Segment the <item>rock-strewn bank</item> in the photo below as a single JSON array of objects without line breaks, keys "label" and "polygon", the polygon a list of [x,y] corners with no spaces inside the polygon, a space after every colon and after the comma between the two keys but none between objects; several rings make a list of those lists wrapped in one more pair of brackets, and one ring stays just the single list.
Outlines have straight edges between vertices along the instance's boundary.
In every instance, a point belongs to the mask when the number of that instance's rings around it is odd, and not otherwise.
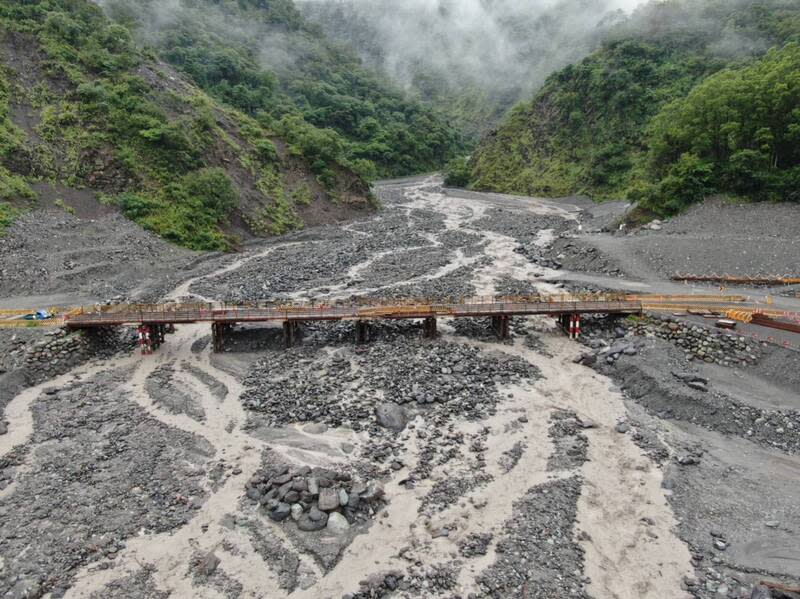
[{"label": "rock-strewn bank", "polygon": [[[370,326],[370,345],[355,347],[353,323],[304,324],[296,348],[283,350],[280,328],[242,325],[229,337],[225,352],[211,356],[207,325],[183,325],[154,356],[111,358],[108,373],[70,382],[12,405],[14,427],[21,419],[19,405],[33,405],[34,429],[30,441],[10,449],[0,465],[3,589],[67,589],[90,596],[247,595],[350,597],[586,597],[609,580],[588,581],[586,573],[615,572],[612,587],[622,589],[656,579],[664,597],[685,596],[680,578],[691,570],[688,553],[668,564],[660,547],[684,548],[661,518],[678,520],[678,534],[694,553],[695,576],[683,579],[683,587],[702,599],[747,597],[760,576],[791,580],[800,499],[796,485],[796,415],[791,406],[799,369],[767,348],[672,320],[622,321],[608,327],[587,323],[590,344],[582,361],[611,377],[627,396],[627,416],[618,395],[602,377],[557,359],[574,355],[570,342],[549,338],[549,321],[517,319],[512,324],[512,339],[500,344],[483,319],[440,322],[440,338],[422,340],[420,323],[392,322]],[[387,209],[377,217],[340,227],[322,227],[248,248],[242,256],[212,257],[182,274],[187,280],[170,295],[193,293],[220,299],[393,297],[531,293],[546,270],[569,262],[558,249],[587,217],[548,202],[489,197],[442,192],[435,179],[387,184],[378,190]],[[614,531],[593,518],[619,509],[625,503],[626,531]],[[0,354],[0,368],[21,373],[28,353],[22,348],[11,357]],[[617,532],[639,548],[633,568]],[[141,284],[150,293],[169,284],[158,280]],[[27,348],[40,338],[20,331]],[[613,419],[604,418],[604,402],[617,412]],[[638,456],[627,435],[647,454]],[[756,397],[767,389],[777,398]],[[46,350],[61,355],[57,343]]]}]

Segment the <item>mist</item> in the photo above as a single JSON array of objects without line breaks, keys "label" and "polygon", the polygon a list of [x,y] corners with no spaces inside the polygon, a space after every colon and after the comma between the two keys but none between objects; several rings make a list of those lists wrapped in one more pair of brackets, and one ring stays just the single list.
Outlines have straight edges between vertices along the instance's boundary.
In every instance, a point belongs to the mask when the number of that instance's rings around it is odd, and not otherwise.
[{"label": "mist", "polygon": [[402,0],[303,0],[297,4],[308,17],[315,21],[331,35],[355,45],[364,61],[380,69],[397,82],[405,86],[419,85],[420,74],[443,79],[453,87],[473,85],[499,93],[511,89],[527,90],[538,87],[551,72],[583,57],[595,47],[606,30],[626,17],[629,12],[639,4],[638,0]]},{"label": "mist", "polygon": [[251,50],[263,69],[280,75],[292,69],[298,59],[309,51],[302,36],[287,30],[284,26],[263,21],[246,19],[223,3],[216,3],[212,1],[172,0],[95,0],[114,20],[131,25],[140,41],[158,47],[162,36],[183,28],[217,37],[224,42],[240,43]]}]

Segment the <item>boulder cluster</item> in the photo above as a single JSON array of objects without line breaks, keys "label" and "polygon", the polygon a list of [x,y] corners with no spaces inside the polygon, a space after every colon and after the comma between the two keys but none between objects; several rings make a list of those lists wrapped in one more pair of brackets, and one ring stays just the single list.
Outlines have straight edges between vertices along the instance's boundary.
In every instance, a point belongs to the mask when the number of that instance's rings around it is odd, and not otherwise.
[{"label": "boulder cluster", "polygon": [[[644,318],[618,320],[614,323],[597,326],[599,321],[594,321],[585,330],[589,339],[589,345],[599,350],[607,361],[612,362],[622,353],[636,354],[636,350],[633,345],[623,340],[632,336],[658,337],[669,341],[683,350],[687,360],[691,361],[696,360],[731,367],[751,366],[757,364],[763,355],[758,342],[734,333],[715,330],[667,316],[649,316]],[[610,343],[592,343],[592,339],[604,337],[609,331],[601,330],[605,327],[610,329],[617,341]]]},{"label": "boulder cluster", "polygon": [[306,532],[319,531],[325,529],[338,536],[346,535],[352,524],[369,519],[385,504],[383,485],[378,481],[360,482],[353,480],[350,474],[319,468],[302,467],[294,468],[283,466],[256,472],[246,484],[246,495],[251,501],[259,503],[270,518],[275,522],[294,521],[299,530]]}]

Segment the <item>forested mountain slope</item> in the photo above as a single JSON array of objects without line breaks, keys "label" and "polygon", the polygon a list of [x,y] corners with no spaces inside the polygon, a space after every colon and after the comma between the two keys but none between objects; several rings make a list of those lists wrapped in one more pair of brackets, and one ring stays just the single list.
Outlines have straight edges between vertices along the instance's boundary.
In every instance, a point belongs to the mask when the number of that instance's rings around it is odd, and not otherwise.
[{"label": "forested mountain slope", "polygon": [[[330,41],[319,26],[308,23],[290,0],[179,0],[165,4],[156,0],[104,0],[103,5],[114,20],[129,27],[140,41],[150,44],[160,56],[188,75],[192,80],[215,98],[239,109],[319,157],[342,156],[366,176],[398,176],[437,169],[460,149],[459,133],[432,109],[405,97],[400,90],[365,66],[347,46]],[[310,124],[323,131],[310,131],[305,125]]]},{"label": "forested mountain slope", "polygon": [[410,0],[298,0],[297,7],[311,21],[317,24],[331,37],[350,45],[368,65],[389,77],[425,103],[445,113],[471,147],[488,130],[498,124],[507,110],[537,89],[551,72],[585,56],[597,47],[604,32],[623,17],[619,9],[630,4],[630,0],[568,0],[519,2],[514,0],[460,0],[456,1]]},{"label": "forested mountain slope", "polygon": [[668,215],[707,195],[720,192],[755,199],[797,199],[800,156],[796,151],[800,126],[800,53],[793,43],[800,31],[800,5],[787,0],[686,3],[673,0],[648,4],[608,35],[603,47],[580,62],[554,73],[532,100],[513,109],[498,130],[485,138],[470,164],[456,170],[450,178],[478,189],[515,193],[557,196],[578,193],[600,198],[629,197],[658,212]]},{"label": "forested mountain slope", "polygon": [[273,122],[257,120],[239,110],[218,103],[148,51],[140,52],[126,27],[111,23],[97,5],[86,0],[6,1],[0,7],[0,221],[8,222],[15,212],[46,203],[59,203],[66,187],[118,206],[126,216],[170,240],[195,249],[225,249],[234,246],[240,236],[278,234],[310,223],[333,220],[369,206],[369,186],[344,153],[323,152],[307,139],[329,134],[303,122],[289,136]]}]

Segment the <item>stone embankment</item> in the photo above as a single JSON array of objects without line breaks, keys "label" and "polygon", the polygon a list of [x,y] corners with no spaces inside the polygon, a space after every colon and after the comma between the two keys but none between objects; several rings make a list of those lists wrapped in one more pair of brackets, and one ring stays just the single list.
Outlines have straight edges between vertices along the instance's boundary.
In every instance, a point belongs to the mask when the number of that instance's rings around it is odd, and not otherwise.
[{"label": "stone embankment", "polygon": [[[763,351],[758,342],[737,334],[710,329],[704,326],[696,325],[668,316],[649,316],[642,318],[630,318],[618,320],[598,319],[587,321],[584,326],[585,342],[594,350],[594,354],[586,354],[580,359],[584,363],[593,363],[598,357],[611,364],[623,354],[632,355],[636,353],[635,345],[629,341],[631,336],[656,337],[669,341],[682,350],[689,362],[696,360],[728,367],[743,367],[756,365],[762,357]],[[609,336],[609,332],[615,341],[605,341]]]},{"label": "stone embankment", "polygon": [[63,329],[53,330],[44,334],[43,338],[31,344],[22,341],[18,349],[25,353],[23,362],[26,380],[31,384],[38,384],[51,378],[65,373],[94,356],[110,356],[117,352],[123,344],[130,346],[129,332],[124,332],[111,328],[100,328],[92,331],[71,333]]}]

